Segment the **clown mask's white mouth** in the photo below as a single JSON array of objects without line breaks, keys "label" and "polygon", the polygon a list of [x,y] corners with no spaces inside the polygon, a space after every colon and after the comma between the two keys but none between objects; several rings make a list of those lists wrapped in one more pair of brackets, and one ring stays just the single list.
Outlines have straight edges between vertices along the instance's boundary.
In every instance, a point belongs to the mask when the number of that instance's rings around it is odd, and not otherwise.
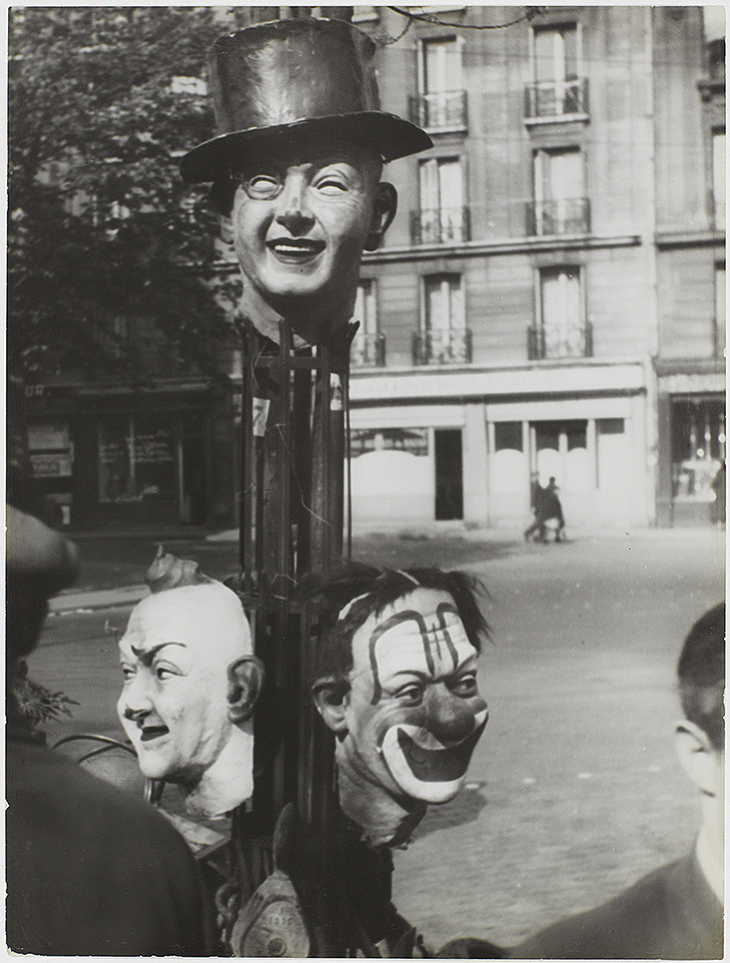
[{"label": "clown mask's white mouth", "polygon": [[384,759],[393,779],[408,796],[431,803],[443,803],[453,798],[462,786],[473,751],[488,721],[488,709],[475,715],[475,726],[473,732],[458,744],[446,746],[441,743],[427,730],[421,727],[406,724],[391,727],[386,733],[381,748]]}]

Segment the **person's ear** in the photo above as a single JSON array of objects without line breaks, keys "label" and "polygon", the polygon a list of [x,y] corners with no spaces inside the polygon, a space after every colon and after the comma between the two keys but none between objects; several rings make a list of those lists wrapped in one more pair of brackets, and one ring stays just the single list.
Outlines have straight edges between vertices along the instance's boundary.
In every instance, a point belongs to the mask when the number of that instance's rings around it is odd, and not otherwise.
[{"label": "person's ear", "polygon": [[701,727],[686,719],[677,724],[675,732],[675,744],[681,764],[690,779],[704,795],[715,796],[721,791],[723,776],[722,767],[718,760],[719,755],[713,746],[707,734]]},{"label": "person's ear", "polygon": [[391,183],[381,182],[378,187],[373,207],[373,214],[369,232],[364,246],[366,251],[374,251],[380,246],[384,235],[394,218],[397,210],[397,190]]},{"label": "person's ear", "polygon": [[230,664],[227,671],[228,681],[227,695],[228,705],[228,716],[231,722],[238,724],[245,722],[252,715],[253,709],[262,689],[264,680],[264,667],[260,660],[253,655],[240,658]]},{"label": "person's ear", "polygon": [[232,245],[234,241],[233,222],[231,217],[219,213],[220,236],[224,243]]},{"label": "person's ear", "polygon": [[333,676],[319,678],[312,686],[312,694],[315,705],[328,728],[343,738],[347,732],[346,713],[350,703],[350,689],[348,683]]}]

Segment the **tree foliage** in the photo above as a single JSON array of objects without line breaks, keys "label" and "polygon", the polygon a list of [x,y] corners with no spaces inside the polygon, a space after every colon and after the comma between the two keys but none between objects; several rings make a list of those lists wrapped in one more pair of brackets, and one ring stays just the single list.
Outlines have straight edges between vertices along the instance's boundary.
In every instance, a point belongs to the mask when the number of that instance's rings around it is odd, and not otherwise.
[{"label": "tree foliage", "polygon": [[69,370],[139,373],[140,358],[118,319],[125,318],[161,332],[185,364],[211,370],[213,344],[227,335],[226,315],[215,292],[217,223],[207,203],[207,189],[183,185],[178,169],[180,154],[214,134],[212,110],[204,87],[175,78],[205,78],[207,48],[218,35],[237,26],[235,15],[218,8],[151,7],[11,8],[9,22],[9,99],[8,346],[10,363],[18,374],[38,378]]}]

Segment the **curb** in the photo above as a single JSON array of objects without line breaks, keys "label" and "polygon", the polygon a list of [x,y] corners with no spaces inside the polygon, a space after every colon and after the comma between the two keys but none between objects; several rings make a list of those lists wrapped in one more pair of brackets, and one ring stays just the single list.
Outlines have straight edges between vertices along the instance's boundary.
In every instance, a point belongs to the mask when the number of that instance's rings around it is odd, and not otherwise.
[{"label": "curb", "polygon": [[107,590],[75,591],[71,590],[61,594],[49,600],[49,614],[63,614],[68,612],[89,611],[120,606],[134,605],[149,594],[149,588],[145,585],[136,585]]}]

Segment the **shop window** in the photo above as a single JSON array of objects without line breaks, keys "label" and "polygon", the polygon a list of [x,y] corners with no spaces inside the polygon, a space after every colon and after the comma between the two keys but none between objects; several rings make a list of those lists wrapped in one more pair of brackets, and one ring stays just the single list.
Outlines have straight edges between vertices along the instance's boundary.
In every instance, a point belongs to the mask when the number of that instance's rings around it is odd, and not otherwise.
[{"label": "shop window", "polygon": [[28,428],[28,444],[33,476],[37,478],[70,478],[72,474],[73,458],[73,447],[70,437],[68,421],[63,420],[34,421]]},{"label": "shop window", "polygon": [[403,451],[415,456],[424,457],[429,454],[429,436],[428,429],[422,428],[377,428],[354,430],[350,431],[350,454],[352,458],[374,451],[392,450]]},{"label": "shop window", "polygon": [[176,494],[175,452],[171,419],[165,416],[145,415],[114,415],[103,419],[99,427],[99,498],[101,503],[135,502],[150,499],[173,499]]},{"label": "shop window", "polygon": [[523,452],[523,435],[521,422],[497,422],[494,426],[495,452],[507,449]]},{"label": "shop window", "polygon": [[688,398],[674,401],[672,407],[672,461],[673,495],[675,501],[712,502],[716,498],[711,485],[726,457],[725,441],[725,412],[723,399],[706,399]]}]

